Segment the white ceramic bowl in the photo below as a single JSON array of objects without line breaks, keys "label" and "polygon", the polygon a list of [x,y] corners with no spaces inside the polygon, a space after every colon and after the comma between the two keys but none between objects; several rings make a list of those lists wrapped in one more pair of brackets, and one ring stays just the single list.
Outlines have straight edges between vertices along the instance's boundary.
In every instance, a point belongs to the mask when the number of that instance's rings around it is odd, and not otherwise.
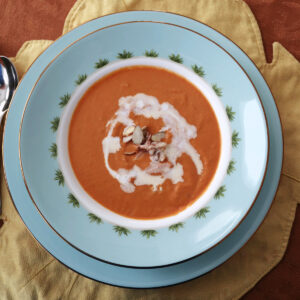
[{"label": "white ceramic bowl", "polygon": [[[82,205],[89,211],[106,221],[110,223],[129,228],[142,230],[147,229],[155,229],[169,226],[181,222],[190,217],[206,205],[214,196],[220,186],[226,174],[228,165],[231,157],[231,130],[230,123],[223,105],[210,85],[191,70],[184,66],[166,59],[142,57],[137,57],[114,62],[109,64],[89,76],[82,84],[77,87],[72,96],[61,117],[57,135],[58,159],[59,164],[64,176],[66,185]],[[178,214],[168,217],[150,220],[144,220],[134,219],[122,216],[107,209],[92,198],[81,186],[74,173],[69,159],[68,144],[69,126],[75,107],[89,87],[101,78],[112,72],[122,68],[136,65],[141,65],[159,67],[167,70],[179,75],[189,81],[201,91],[209,102],[216,116],[219,125],[221,137],[221,153],[218,166],[214,176],[206,190],[194,203]],[[100,149],[98,154],[101,155]]]}]

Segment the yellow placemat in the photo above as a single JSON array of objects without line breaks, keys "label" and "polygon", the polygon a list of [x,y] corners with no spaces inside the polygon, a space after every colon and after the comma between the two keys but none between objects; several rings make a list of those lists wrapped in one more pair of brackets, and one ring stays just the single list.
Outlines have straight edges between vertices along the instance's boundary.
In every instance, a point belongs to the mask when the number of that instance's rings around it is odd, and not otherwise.
[{"label": "yellow placemat", "polygon": [[[3,217],[6,223],[0,230],[0,299],[112,299],[236,299],[240,297],[256,284],[259,280],[281,260],[286,248],[295,213],[296,206],[300,199],[300,137],[299,133],[300,119],[300,63],[278,43],[273,44],[273,61],[270,65],[266,63],[260,32],[255,19],[247,5],[239,0],[189,0],[188,5],[186,1],[176,0],[78,0],[67,16],[63,30],[63,34],[89,20],[106,14],[128,10],[158,10],[178,13],[201,21],[220,31],[239,45],[254,61],[265,77],[276,99],[282,120],[285,145],[283,173],[274,203],[262,226],[244,247],[223,265],[202,277],[187,283],[172,287],[150,290],[135,290],[113,287],[95,282],[79,275],[68,269],[46,252],[32,237],[17,214],[9,197],[2,174],[1,179],[1,190],[3,202]],[[52,41],[31,41],[25,43],[13,60],[21,77],[32,62]]]}]

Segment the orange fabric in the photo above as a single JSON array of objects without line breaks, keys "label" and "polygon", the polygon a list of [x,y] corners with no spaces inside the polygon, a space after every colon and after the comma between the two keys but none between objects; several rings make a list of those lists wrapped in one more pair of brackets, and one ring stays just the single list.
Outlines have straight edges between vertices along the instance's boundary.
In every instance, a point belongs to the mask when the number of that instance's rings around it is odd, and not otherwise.
[{"label": "orange fabric", "polygon": [[8,0],[0,0],[0,51],[1,55],[11,57],[15,56],[19,49],[25,41],[34,39],[45,39],[54,40],[60,36],[66,16],[73,5],[77,1],[73,0],[55,0],[41,1],[19,0],[14,1]]}]

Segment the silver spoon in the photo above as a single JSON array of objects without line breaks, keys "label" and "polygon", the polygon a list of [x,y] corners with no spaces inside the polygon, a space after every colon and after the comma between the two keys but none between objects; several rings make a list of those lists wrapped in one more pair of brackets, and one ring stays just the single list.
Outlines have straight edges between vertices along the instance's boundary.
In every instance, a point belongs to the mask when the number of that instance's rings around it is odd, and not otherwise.
[{"label": "silver spoon", "polygon": [[[14,66],[10,60],[6,57],[4,56],[0,56],[0,127],[3,118],[8,108],[13,95],[15,89],[16,89],[18,82],[18,78],[16,70]],[[0,196],[0,216],[2,213],[2,204],[1,193]]]}]

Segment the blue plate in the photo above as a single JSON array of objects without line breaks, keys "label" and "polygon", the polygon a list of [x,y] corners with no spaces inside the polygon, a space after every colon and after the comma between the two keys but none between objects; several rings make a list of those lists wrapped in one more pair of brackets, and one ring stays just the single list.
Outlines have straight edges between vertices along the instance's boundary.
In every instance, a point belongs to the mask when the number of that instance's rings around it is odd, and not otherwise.
[{"label": "blue plate", "polygon": [[[46,68],[35,85],[28,100],[24,113],[20,136],[20,154],[25,181],[32,199],[44,218],[55,231],[69,243],[84,253],[96,258],[119,265],[135,267],[154,267],[176,263],[200,254],[217,244],[234,230],[244,217],[252,205],[261,186],[266,168],[268,148],[268,135],[264,112],[259,98],[253,85],[236,61],[220,47],[205,37],[187,29],[175,25],[149,22],[122,23],[96,31],[77,41],[57,56]],[[82,208],[68,189],[62,183],[62,179],[56,158],[56,130],[59,117],[69,97],[84,74],[89,74],[95,71],[94,66],[99,67],[97,61],[105,62],[132,55],[157,55],[183,63],[188,67],[193,68],[202,76],[211,83],[227,108],[233,130],[233,157],[227,178],[209,206],[184,223],[176,224],[165,229],[156,230],[138,231],[105,224]]]},{"label": "blue plate", "polygon": [[[223,36],[205,25],[187,18],[171,14],[156,12],[129,12],[109,16],[89,22],[72,31],[57,41],[44,52],[37,60],[26,74],[16,93],[7,117],[4,140],[4,164],[8,186],[17,208],[26,225],[36,238],[46,249],[63,263],[85,276],[114,285],[140,288],[166,286],[186,281],[201,275],[211,270],[225,261],[244,245],[260,224],[269,208],[273,198],[279,181],[282,158],[282,141],[281,128],[277,110],[271,94],[262,76],[246,55],[235,45]],[[48,63],[67,46],[79,38],[102,27],[112,24],[135,20],[147,20],[167,22],[180,25],[198,32],[212,39],[233,55],[245,70],[253,82],[263,102],[270,131],[270,146],[269,159],[266,177],[259,196],[249,214],[235,231],[221,243],[204,254],[186,262],[163,268],[149,269],[133,269],[109,265],[85,255],[68,244],[57,235],[44,221],[35,208],[26,190],[18,160],[18,137],[19,127],[26,100],[35,82]]]}]

